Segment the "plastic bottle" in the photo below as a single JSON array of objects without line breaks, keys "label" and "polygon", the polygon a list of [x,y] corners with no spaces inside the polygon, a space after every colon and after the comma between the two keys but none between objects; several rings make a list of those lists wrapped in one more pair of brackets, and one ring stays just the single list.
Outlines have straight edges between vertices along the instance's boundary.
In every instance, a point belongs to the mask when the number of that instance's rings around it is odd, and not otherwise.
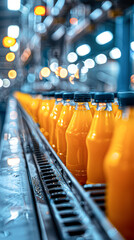
[{"label": "plastic bottle", "polygon": [[96,109],[97,104],[95,103],[94,98],[95,92],[90,92],[91,98],[91,102],[89,104],[90,109],[92,114],[93,117]]},{"label": "plastic bottle", "polygon": [[112,93],[104,93],[100,92],[102,93],[96,93],[94,97],[95,101],[97,104],[97,108],[95,112],[91,127],[88,134],[86,141],[88,153],[87,175],[87,184],[94,183],[103,183],[105,182],[105,178],[103,169],[103,165],[104,159],[109,147],[111,140],[113,132],[114,124],[114,117],[112,109],[112,104],[110,103],[114,101],[114,94]]},{"label": "plastic bottle", "polygon": [[117,110],[118,112],[119,105],[117,95],[118,97],[118,93],[116,91],[114,94],[114,102],[112,104],[114,116],[116,116]]},{"label": "plastic bottle", "polygon": [[31,111],[33,118],[33,119],[37,124],[38,120],[38,112],[42,98],[41,94],[39,93],[33,93],[33,97],[34,96],[32,101],[31,104],[30,109],[31,107]]},{"label": "plastic bottle", "polygon": [[57,153],[57,147],[56,140],[57,136],[56,131],[56,126],[58,119],[60,115],[61,110],[63,105],[62,96],[63,96],[63,92],[56,92],[55,95],[56,102],[55,103],[51,113],[50,112],[49,123],[49,142],[50,144]]},{"label": "plastic bottle", "polygon": [[64,103],[56,126],[57,136],[57,154],[60,158],[65,165],[66,163],[66,152],[67,146],[65,136],[66,130],[69,124],[73,114],[75,108],[74,99],[74,93],[72,92],[66,92],[68,93],[64,93],[63,96]]},{"label": "plastic bottle", "polygon": [[87,157],[86,138],[89,131],[92,119],[92,116],[88,103],[90,101],[91,97],[89,93],[75,93],[74,100],[76,103],[75,111],[74,112],[66,132],[67,150],[66,161],[66,165],[67,167],[74,176],[79,182],[81,184],[85,184],[86,182],[87,174],[86,170],[87,166]]},{"label": "plastic bottle", "polygon": [[107,185],[106,196],[106,212],[109,219],[127,240],[134,240],[134,92],[123,92],[119,93],[120,97],[121,105],[123,109],[122,117],[116,126],[111,144],[104,163],[104,168],[106,176]]}]

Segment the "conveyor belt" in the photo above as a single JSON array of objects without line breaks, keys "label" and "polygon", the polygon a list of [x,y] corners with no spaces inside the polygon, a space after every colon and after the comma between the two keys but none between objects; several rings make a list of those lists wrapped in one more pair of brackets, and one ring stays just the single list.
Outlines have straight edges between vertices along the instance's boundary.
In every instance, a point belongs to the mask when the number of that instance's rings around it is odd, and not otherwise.
[{"label": "conveyor belt", "polygon": [[[89,193],[88,194],[87,190],[91,190],[91,185],[84,185],[85,192],[83,189],[72,175],[67,169],[54,151],[40,131],[37,125],[32,120],[18,103],[19,108],[20,124],[22,127],[20,130],[21,140],[27,164],[31,186],[34,193],[36,193],[35,178],[32,177],[31,164],[28,158],[26,153],[30,153],[33,162],[36,167],[36,172],[39,183],[38,190],[43,198],[47,199],[47,203],[49,207],[52,216],[53,222],[58,234],[59,239],[93,239],[99,240],[104,239],[115,240],[119,240],[123,239],[118,232],[109,222],[102,212],[98,207],[95,202],[97,202],[97,193],[98,189]],[[104,189],[99,187],[99,194],[102,195],[104,194]],[[38,203],[37,206],[37,212],[39,216],[39,220],[42,213],[38,210]],[[38,194],[34,194],[35,202],[37,203]],[[101,202],[100,206],[103,210],[105,205]]]}]

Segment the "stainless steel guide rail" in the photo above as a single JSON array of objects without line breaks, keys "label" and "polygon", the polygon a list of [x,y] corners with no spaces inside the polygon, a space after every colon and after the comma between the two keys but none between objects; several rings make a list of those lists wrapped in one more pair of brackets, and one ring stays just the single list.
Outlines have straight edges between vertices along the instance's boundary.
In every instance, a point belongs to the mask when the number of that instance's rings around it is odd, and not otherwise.
[{"label": "stainless steel guide rail", "polygon": [[[77,181],[67,169],[55,152],[51,147],[48,142],[40,131],[38,126],[33,121],[29,115],[22,108],[18,102],[18,108],[20,119],[20,123],[22,127],[20,130],[20,133],[24,152],[28,152],[31,154],[37,173],[39,181],[39,188],[42,196],[46,197],[51,214],[53,218],[53,222],[56,227],[58,234],[58,238],[63,239],[89,239],[87,240],[94,239],[99,240],[104,239],[115,240],[119,240],[123,239],[116,229],[112,226],[103,213],[98,207],[93,200],[85,190],[81,187]],[[25,153],[25,156],[33,190],[35,193],[35,188],[33,180],[31,168],[31,164]],[[37,207],[37,211],[40,219],[40,214],[44,214],[38,211],[38,204]],[[40,228],[43,230],[43,227]]]}]

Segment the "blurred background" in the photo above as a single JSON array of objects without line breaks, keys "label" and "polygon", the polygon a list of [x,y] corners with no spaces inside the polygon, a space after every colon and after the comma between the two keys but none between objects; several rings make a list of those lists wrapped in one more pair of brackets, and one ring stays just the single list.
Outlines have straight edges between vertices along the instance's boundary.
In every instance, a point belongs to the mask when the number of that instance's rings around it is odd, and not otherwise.
[{"label": "blurred background", "polygon": [[30,0],[0,0],[0,113],[1,117],[0,128],[0,133],[4,119],[7,100],[10,93],[16,90],[31,91],[42,91],[54,89],[90,91],[118,91],[133,89],[134,77],[134,5],[132,0],[108,0],[104,1],[100,0]]}]

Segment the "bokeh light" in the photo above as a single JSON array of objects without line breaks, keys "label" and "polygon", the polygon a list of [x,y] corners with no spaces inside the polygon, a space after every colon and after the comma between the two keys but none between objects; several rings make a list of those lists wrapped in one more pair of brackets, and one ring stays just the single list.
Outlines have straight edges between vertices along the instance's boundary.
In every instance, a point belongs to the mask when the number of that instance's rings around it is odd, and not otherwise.
[{"label": "bokeh light", "polygon": [[41,76],[44,77],[48,77],[49,76],[51,72],[49,68],[47,67],[45,67],[41,69]]},{"label": "bokeh light", "polygon": [[44,6],[36,6],[34,9],[34,13],[35,15],[44,16],[46,12],[46,10]]},{"label": "bokeh light", "polygon": [[6,54],[6,60],[9,62],[11,62],[15,60],[15,54],[12,52],[10,52]]},{"label": "bokeh light", "polygon": [[16,39],[11,37],[6,36],[6,37],[3,38],[2,43],[4,47],[8,48],[14,46],[16,42]]},{"label": "bokeh light", "polygon": [[17,72],[14,70],[10,70],[8,73],[8,77],[11,79],[13,79],[17,77]]}]

